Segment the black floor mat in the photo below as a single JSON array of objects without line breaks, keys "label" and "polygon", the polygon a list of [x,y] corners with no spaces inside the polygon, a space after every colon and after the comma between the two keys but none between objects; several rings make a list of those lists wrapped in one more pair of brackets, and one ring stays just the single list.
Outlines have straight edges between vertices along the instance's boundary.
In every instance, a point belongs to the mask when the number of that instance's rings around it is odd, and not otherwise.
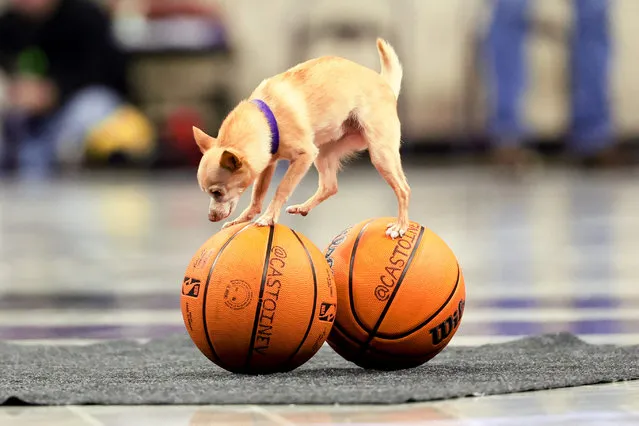
[{"label": "black floor mat", "polygon": [[449,347],[434,359],[419,368],[392,372],[367,371],[347,362],[326,346],[309,362],[291,373],[261,376],[235,375],[220,369],[206,359],[195,347],[187,336],[176,336],[143,344],[117,341],[86,346],[25,346],[0,343],[0,402],[14,405],[20,403],[51,405],[56,404],[253,404],[386,404],[433,400],[467,396],[488,395],[639,379],[639,346],[589,345],[569,333],[528,338],[507,343],[472,347]]}]

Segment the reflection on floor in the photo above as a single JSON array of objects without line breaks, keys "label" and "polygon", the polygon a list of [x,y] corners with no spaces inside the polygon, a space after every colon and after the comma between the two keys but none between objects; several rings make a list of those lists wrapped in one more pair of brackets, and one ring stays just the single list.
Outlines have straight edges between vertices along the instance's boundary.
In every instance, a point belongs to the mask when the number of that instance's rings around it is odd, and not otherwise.
[{"label": "reflection on floor", "polygon": [[[480,344],[547,332],[570,331],[591,342],[639,344],[639,270],[636,258],[639,247],[639,186],[633,173],[584,174],[556,169],[521,180],[508,179],[481,168],[408,168],[407,173],[412,189],[411,218],[431,228],[450,244],[464,269],[468,294],[464,320],[452,344]],[[184,331],[179,308],[179,284],[187,262],[202,242],[221,227],[206,220],[208,200],[198,189],[192,172],[161,175],[92,175],[46,182],[3,182],[0,252],[0,339],[27,343],[55,341],[80,344],[107,338],[146,339]],[[262,407],[145,407],[122,409],[117,407],[0,409],[0,424],[34,424],[45,417],[50,424],[269,424],[295,424],[337,422],[401,422],[413,424],[430,419],[437,424],[508,424],[516,413],[525,424],[628,424],[639,421],[639,389],[636,384],[613,385],[395,407],[272,408]],[[393,216],[396,212],[395,196],[371,166],[348,168],[340,177],[340,192],[304,218],[282,215],[282,222],[309,236],[321,249],[346,226],[373,216]],[[289,201],[291,205],[313,194],[316,180],[311,173]]]}]

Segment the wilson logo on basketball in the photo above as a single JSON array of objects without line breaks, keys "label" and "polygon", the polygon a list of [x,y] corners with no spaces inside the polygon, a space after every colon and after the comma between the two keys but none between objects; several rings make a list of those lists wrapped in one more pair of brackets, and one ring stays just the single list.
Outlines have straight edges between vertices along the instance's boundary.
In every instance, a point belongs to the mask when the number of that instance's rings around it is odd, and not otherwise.
[{"label": "wilson logo on basketball", "polygon": [[334,322],[335,317],[336,313],[336,308],[335,304],[323,302],[320,306],[319,314],[318,319],[322,321],[329,322]]},{"label": "wilson logo on basketball", "polygon": [[432,345],[437,345],[439,344],[448,337],[449,337],[453,330],[456,329],[460,322],[462,317],[465,305],[465,301],[463,298],[459,303],[456,311],[452,315],[447,318],[441,323],[435,327],[429,330],[432,340]]},{"label": "wilson logo on basketball", "polygon": [[264,292],[262,298],[257,331],[255,339],[254,351],[262,355],[266,355],[266,352],[269,348],[278,300],[281,288],[281,280],[277,277],[281,277],[286,266],[286,260],[287,254],[283,247],[274,246],[271,250],[267,275]]},{"label": "wilson logo on basketball", "polygon": [[331,242],[325,253],[325,258],[331,269],[333,268],[333,264],[334,262],[331,256],[335,250],[335,248],[341,244],[346,238],[351,227],[349,227],[336,236]]},{"label": "wilson logo on basketball", "polygon": [[197,298],[199,294],[201,280],[185,276],[183,281],[182,290],[182,295]]},{"label": "wilson logo on basketball", "polygon": [[390,296],[392,289],[396,284],[404,269],[409,258],[420,230],[420,225],[411,222],[406,232],[397,242],[388,260],[388,265],[384,268],[385,272],[380,277],[380,283],[375,289],[375,297],[381,301],[386,301]]}]

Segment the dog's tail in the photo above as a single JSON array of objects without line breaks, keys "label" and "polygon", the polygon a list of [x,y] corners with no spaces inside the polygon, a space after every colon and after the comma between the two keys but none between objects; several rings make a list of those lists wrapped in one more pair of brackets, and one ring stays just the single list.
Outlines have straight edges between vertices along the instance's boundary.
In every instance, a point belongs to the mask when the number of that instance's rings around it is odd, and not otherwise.
[{"label": "dog's tail", "polygon": [[403,69],[398,57],[393,47],[389,43],[379,37],[377,40],[377,47],[380,58],[381,68],[381,76],[385,79],[392,89],[397,99],[400,92],[401,84],[403,73]]}]

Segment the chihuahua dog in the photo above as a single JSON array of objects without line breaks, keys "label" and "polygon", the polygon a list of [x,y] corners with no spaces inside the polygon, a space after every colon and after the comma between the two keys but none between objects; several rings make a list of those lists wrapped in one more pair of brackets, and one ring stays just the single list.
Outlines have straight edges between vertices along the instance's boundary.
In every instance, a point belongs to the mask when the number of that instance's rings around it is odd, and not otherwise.
[{"label": "chihuahua dog", "polygon": [[357,152],[368,149],[373,164],[395,193],[398,201],[398,216],[396,221],[389,223],[386,232],[389,237],[396,238],[404,234],[409,224],[408,211],[410,191],[402,168],[400,154],[400,123],[397,112],[397,102],[403,73],[401,64],[392,46],[382,39],[376,39],[381,65],[380,73],[343,58],[330,56],[312,59],[261,82],[248,99],[240,102],[223,121],[216,138],[194,127],[194,138],[203,155],[198,168],[197,177],[200,188],[210,196],[209,220],[215,222],[225,219],[232,214],[242,193],[253,183],[251,204],[235,220],[226,223],[224,227],[253,220],[261,212],[264,199],[278,160],[285,159],[290,162],[272,201],[255,223],[261,226],[272,225],[278,221],[281,209],[313,163],[319,174],[319,184],[316,193],[302,204],[286,208],[287,213],[305,216],[323,201],[338,192],[337,175],[343,161]]}]

